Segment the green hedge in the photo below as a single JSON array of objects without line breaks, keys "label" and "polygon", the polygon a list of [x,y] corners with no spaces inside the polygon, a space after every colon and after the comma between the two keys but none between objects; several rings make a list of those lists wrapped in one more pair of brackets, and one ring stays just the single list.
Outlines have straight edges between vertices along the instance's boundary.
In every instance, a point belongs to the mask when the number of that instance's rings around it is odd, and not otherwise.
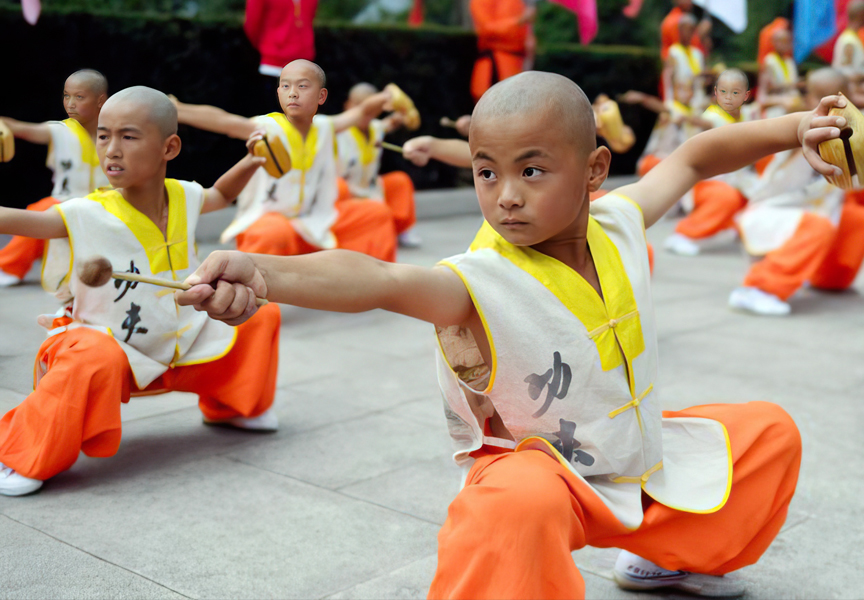
[{"label": "green hedge", "polygon": [[[61,86],[67,75],[78,68],[93,67],[107,74],[112,90],[140,84],[155,87],[189,102],[213,104],[246,116],[278,110],[275,98],[264,93],[262,77],[257,73],[258,56],[244,36],[238,19],[194,20],[167,17],[111,16],[55,11],[45,12],[36,27],[25,25],[18,11],[0,8],[0,53],[7,58],[3,66],[5,95],[0,96],[0,114],[31,121],[65,118],[61,102]],[[402,26],[361,27],[326,23],[315,28],[319,62],[328,74],[330,97],[322,112],[338,113],[350,85],[364,79],[380,86],[395,80],[416,100],[425,124],[419,132],[442,136],[455,135],[436,123],[442,115],[454,117],[470,112],[472,104],[468,91],[471,71],[477,53],[474,34],[457,28],[435,26],[413,29]],[[540,48],[536,68],[563,73],[581,84],[591,97],[602,91],[614,94],[630,88],[652,91],[657,89],[659,67],[656,53],[640,48],[559,44]],[[185,146],[179,158],[170,164],[169,175],[198,181],[208,186],[245,152],[242,142],[185,128],[180,132]],[[44,163],[45,149],[20,143],[15,161],[0,167],[5,205],[23,205],[50,193],[50,182]],[[420,170],[407,164],[397,154],[385,153],[385,170],[405,169],[420,188],[453,186],[458,182],[457,170],[438,164]],[[653,115],[629,109],[624,114],[643,142],[653,122]],[[632,172],[639,148],[614,160],[614,172]],[[408,138],[407,133],[394,136],[395,143]]]}]

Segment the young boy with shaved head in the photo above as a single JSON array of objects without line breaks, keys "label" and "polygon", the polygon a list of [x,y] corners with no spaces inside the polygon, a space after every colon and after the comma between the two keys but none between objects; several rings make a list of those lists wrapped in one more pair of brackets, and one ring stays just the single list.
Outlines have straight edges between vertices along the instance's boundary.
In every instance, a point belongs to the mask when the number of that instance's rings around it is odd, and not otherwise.
[{"label": "young boy with shaved head", "polygon": [[[384,202],[391,210],[400,246],[415,247],[419,245],[419,238],[411,229],[416,221],[413,182],[404,171],[396,171],[379,175],[382,151],[381,144],[387,134],[397,130],[404,123],[401,113],[394,113],[383,119],[366,117],[358,123],[338,133],[336,137],[339,161],[339,200],[364,199]],[[345,111],[352,110],[380,91],[372,84],[363,82],[352,86],[344,106]]]},{"label": "young boy with shaved head", "polygon": [[[71,74],[65,82],[63,92],[63,105],[69,118],[63,121],[50,121],[42,123],[27,123],[4,117],[0,118],[9,128],[15,137],[36,144],[49,145],[49,150],[46,165],[52,170],[54,184],[51,196],[42,199],[28,206],[28,210],[45,211],[58,203],[72,198],[84,196],[109,184],[99,165],[94,146],[99,111],[107,98],[108,90],[107,80],[100,72],[90,69],[83,69]],[[0,252],[0,288],[20,283],[35,261],[42,257],[44,250],[44,241],[16,236]]]},{"label": "young boy with shaved head", "polygon": [[261,314],[238,328],[215,322],[189,308],[177,306],[174,297],[162,287],[118,280],[98,287],[88,287],[79,273],[84,262],[98,254],[108,259],[115,270],[180,282],[197,267],[195,232],[199,214],[223,208],[239,193],[263,160],[248,154],[206,191],[197,183],[165,179],[167,163],[181,151],[175,107],[163,93],[141,86],[120,91],[105,102],[98,123],[96,149],[101,166],[114,189],[103,189],[85,197],[72,199],[44,212],[0,208],[0,232],[50,240],[42,284],[53,287],[65,305],[57,315],[40,317],[50,334],[37,353],[35,391],[0,420],[0,494],[16,496],[38,491],[43,481],[73,466],[81,450],[89,456],[107,457],[116,454],[121,438],[120,402],[128,402],[131,394],[150,394],[173,390],[197,393],[205,423],[219,423],[247,429],[273,430],[279,425],[271,408],[275,391],[280,314],[277,306],[263,306]]},{"label": "young boy with shaved head", "polygon": [[799,109],[803,106],[800,92],[798,88],[799,82],[798,69],[793,57],[793,43],[792,32],[788,29],[782,28],[777,30],[772,34],[771,39],[773,50],[767,53],[760,67],[758,87],[756,102],[761,106],[764,116],[768,118],[779,116]]},{"label": "young boy with shaved head", "polygon": [[664,68],[661,75],[664,93],[664,101],[672,101],[675,83],[685,83],[690,85],[694,88],[693,101],[694,107],[701,111],[707,103],[705,96],[702,74],[705,70],[705,57],[702,50],[690,44],[689,40],[691,40],[696,30],[697,22],[693,14],[683,14],[678,21],[679,41],[671,45],[665,58]]},{"label": "young boy with shaved head", "polygon": [[283,68],[277,93],[282,112],[249,118],[231,114],[212,106],[177,103],[180,123],[244,140],[260,130],[281,140],[290,157],[290,169],[277,179],[262,169],[257,172],[238,200],[238,216],[222,235],[223,244],[236,237],[238,249],[250,252],[278,255],[295,255],[336,248],[355,250],[383,260],[395,261],[397,242],[392,212],[386,204],[357,200],[338,201],[338,177],[334,140],[336,134],[379,115],[390,102],[392,93],[388,90],[369,96],[358,105],[336,116],[317,115],[318,108],[327,100],[326,77],[320,66],[307,60],[294,60]]},{"label": "young boy with shaved head", "polygon": [[592,107],[578,86],[558,75],[528,71],[497,84],[478,102],[471,125],[470,148],[476,187],[485,222],[468,251],[430,268],[381,262],[356,253],[336,252],[288,258],[221,252],[211,255],[187,281],[194,286],[177,299],[229,322],[240,322],[255,312],[254,295],[294,305],[349,313],[382,308],[435,324],[439,339],[438,373],[457,462],[465,468],[464,486],[451,505],[439,538],[438,565],[429,598],[582,598],[585,585],[570,553],[586,545],[624,548],[615,570],[620,586],[638,589],[669,587],[736,594],[738,583],[721,575],[756,562],[782,527],[796,483],[801,451],[797,427],[780,407],[765,402],[702,406],[664,414],[657,390],[657,337],[652,308],[645,233],[697,180],[737,169],[762,156],[808,143],[805,151],[820,171],[831,175],[838,170],[819,160],[815,144],[839,135],[840,119],[826,116],[830,106],[844,104],[838,96],[825,100],[816,112],[716,129],[694,137],[637,183],[589,202],[606,177],[611,157],[608,148],[596,146]]}]

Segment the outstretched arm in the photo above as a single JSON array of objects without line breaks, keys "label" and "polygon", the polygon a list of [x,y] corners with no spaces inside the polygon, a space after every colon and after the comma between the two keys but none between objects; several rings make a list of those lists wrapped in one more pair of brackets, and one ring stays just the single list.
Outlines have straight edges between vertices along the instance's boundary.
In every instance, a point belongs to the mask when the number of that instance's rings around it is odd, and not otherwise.
[{"label": "outstretched arm", "polygon": [[178,111],[178,122],[200,129],[229,136],[233,138],[246,140],[256,129],[256,125],[251,119],[230,113],[217,107],[206,105],[194,105],[181,102],[175,98],[172,98]]},{"label": "outstretched arm", "polygon": [[67,229],[59,210],[37,211],[0,207],[0,234],[9,234],[38,239],[52,239],[68,237]]},{"label": "outstretched arm", "polygon": [[256,171],[266,160],[262,157],[255,156],[252,152],[255,143],[264,138],[265,132],[257,130],[247,140],[248,153],[235,165],[218,179],[212,187],[205,190],[201,214],[223,209],[235,200],[246,186]]},{"label": "outstretched arm", "polygon": [[764,156],[803,145],[805,156],[816,171],[824,175],[835,175],[839,169],[823,161],[818,152],[818,144],[829,139],[837,138],[846,119],[828,116],[829,108],[845,106],[845,100],[839,96],[825,97],[816,110],[809,113],[797,113],[773,119],[729,125],[705,132],[691,138],[638,182],[621,188],[617,192],[630,198],[641,207],[646,228],[655,223],[698,181],[736,170],[752,164]]},{"label": "outstretched arm", "polygon": [[[331,250],[302,256],[284,257],[217,251],[210,255],[186,282],[195,286],[188,291],[177,293],[177,303],[206,311],[211,317],[235,324],[245,321],[254,313],[256,295],[276,302],[329,311],[356,313],[378,308],[406,315],[443,326],[466,323],[473,312],[473,303],[462,281],[449,269],[441,267],[431,268],[384,262],[354,251]],[[217,281],[216,290],[211,284]]]},{"label": "outstretched arm", "polygon": [[407,141],[403,146],[403,156],[417,166],[425,166],[431,158],[453,166],[470,168],[472,164],[470,149],[467,141],[459,139],[442,139],[429,136],[421,136]]},{"label": "outstretched arm", "polygon": [[668,112],[668,109],[661,99],[655,96],[650,95],[640,91],[630,90],[618,98],[619,102],[630,104],[638,104],[649,110],[659,114],[661,113]]},{"label": "outstretched arm", "polygon": [[385,90],[368,97],[360,104],[352,108],[332,117],[332,122],[336,133],[340,132],[367,121],[380,115],[391,100],[391,91]]},{"label": "outstretched arm", "polygon": [[48,145],[51,141],[50,129],[48,123],[31,123],[19,121],[8,117],[0,117],[10,129],[15,137],[35,144]]}]

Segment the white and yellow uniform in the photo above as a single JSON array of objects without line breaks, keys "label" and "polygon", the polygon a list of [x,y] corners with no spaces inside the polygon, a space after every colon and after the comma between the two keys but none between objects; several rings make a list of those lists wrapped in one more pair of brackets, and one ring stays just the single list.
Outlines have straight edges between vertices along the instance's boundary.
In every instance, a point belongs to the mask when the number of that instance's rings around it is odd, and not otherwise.
[{"label": "white and yellow uniform", "polygon": [[106,257],[116,271],[127,271],[182,282],[199,264],[196,253],[195,232],[204,197],[203,188],[196,183],[166,179],[165,184],[168,195],[167,239],[154,223],[128,203],[118,191],[100,190],[84,198],[72,199],[55,207],[64,218],[69,237],[50,241],[43,271],[43,285],[67,302],[64,312],[74,320],[69,327],[82,326],[93,327],[114,337],[126,354],[138,387],[142,389],[170,368],[208,362],[219,359],[230,351],[236,336],[235,328],[208,318],[206,314],[176,304],[172,290],[152,285],[114,280],[99,288],[86,287],[78,277],[77,268],[84,261],[98,254]]},{"label": "white and yellow uniform", "polygon": [[368,136],[355,126],[345,130],[337,134],[337,142],[340,176],[344,178],[347,183],[353,198],[383,199],[384,194],[379,181],[379,175],[382,151],[380,144],[383,140],[386,133],[385,123],[378,119],[373,119],[369,125]]},{"label": "white and yellow uniform", "polygon": [[[716,176],[712,180],[722,181],[740,190],[744,189],[748,186],[752,184],[756,177],[755,171],[750,167],[745,167],[736,171]],[[702,113],[702,119],[711,123],[713,128],[717,128],[722,126],[742,122],[741,118],[735,118],[718,105],[712,104]]]},{"label": "white and yellow uniform", "polygon": [[[714,420],[697,418],[663,419],[657,388],[657,346],[642,212],[631,200],[612,193],[593,202],[587,233],[603,293],[603,298],[571,268],[532,249],[509,244],[485,223],[467,253],[442,261],[462,278],[484,325],[493,361],[488,368],[481,362],[471,335],[455,326],[439,330],[438,374],[457,463],[470,468],[471,452],[487,445],[543,450],[591,486],[601,500],[628,529],[638,528],[643,518],[641,498],[642,489],[660,503],[687,512],[708,513],[718,511],[727,501],[731,479],[731,458],[725,426]],[[484,420],[497,411],[513,440],[484,437]]]},{"label": "white and yellow uniform", "polygon": [[685,46],[680,43],[676,43],[670,46],[668,56],[674,60],[674,67],[672,75],[673,83],[688,83],[692,85],[694,90],[691,106],[701,109],[708,103],[701,76],[705,69],[705,57],[701,50],[693,46]]},{"label": "white and yellow uniform", "polygon": [[290,171],[278,179],[268,175],[264,169],[258,169],[238,199],[238,213],[236,218],[222,234],[221,241],[226,243],[241,233],[266,213],[279,213],[291,219],[296,231],[310,244],[318,248],[331,249],[336,247],[336,240],[331,230],[337,218],[337,212],[334,205],[338,197],[337,170],[334,142],[334,130],[331,118],[323,115],[316,115],[305,141],[297,130],[281,112],[253,118],[256,125],[271,135],[278,136],[291,156],[292,166]]},{"label": "white and yellow uniform", "polygon": [[664,122],[658,122],[653,129],[642,156],[652,155],[662,159],[667,157],[682,144],[693,136],[700,132],[699,128],[687,122],[682,121],[683,118],[691,116],[693,112],[690,107],[676,100],[664,103],[668,110],[669,118]]},{"label": "white and yellow uniform", "polygon": [[[833,50],[832,67],[840,71],[848,77],[864,74],[864,44],[855,30],[847,29],[838,37]],[[851,53],[851,62],[846,64],[846,57],[847,53]]]},{"label": "white and yellow uniform", "polygon": [[[795,88],[799,81],[799,74],[793,57],[782,57],[776,52],[771,52],[765,56],[764,63],[764,67],[769,74],[773,83],[778,86],[782,86],[788,88],[785,93],[791,96],[797,96],[800,100],[800,95]],[[765,110],[765,118],[771,118],[784,115],[788,111],[782,106],[771,106]]]},{"label": "white and yellow uniform", "polygon": [[69,118],[63,121],[49,121],[48,125],[51,138],[46,164],[53,172],[53,190],[51,196],[59,201],[63,201],[73,198],[83,197],[101,187],[111,187],[100,166],[94,143],[86,129],[73,119]]}]

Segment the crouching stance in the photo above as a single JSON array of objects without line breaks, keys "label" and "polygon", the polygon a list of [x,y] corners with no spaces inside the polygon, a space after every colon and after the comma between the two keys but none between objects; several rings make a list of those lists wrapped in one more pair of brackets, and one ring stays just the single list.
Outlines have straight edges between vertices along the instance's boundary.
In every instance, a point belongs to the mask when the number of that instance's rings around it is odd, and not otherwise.
[{"label": "crouching stance", "polygon": [[[241,322],[255,311],[255,295],[300,306],[350,313],[381,308],[435,323],[439,339],[438,371],[457,462],[465,468],[465,485],[451,505],[439,538],[438,568],[428,596],[432,598],[583,598],[585,585],[570,553],[588,544],[624,548],[616,572],[620,585],[643,590],[667,586],[730,595],[742,591],[723,574],[757,561],[779,531],[797,482],[801,444],[795,423],[779,406],[764,403],[701,406],[664,414],[657,388],[657,347],[644,228],[656,222],[695,181],[739,168],[763,155],[800,145],[798,134],[810,144],[840,134],[826,108],[840,98],[827,99],[816,112],[724,128],[694,137],[637,183],[589,202],[607,175],[611,154],[596,145],[592,107],[579,87],[559,75],[530,72],[496,84],[478,103],[471,123],[470,146],[478,198],[486,221],[468,251],[431,268],[385,263],[355,253],[339,251],[291,258],[223,253],[212,254],[187,281],[195,286],[177,298],[230,323]],[[826,173],[833,169],[815,157],[812,162]]]}]

